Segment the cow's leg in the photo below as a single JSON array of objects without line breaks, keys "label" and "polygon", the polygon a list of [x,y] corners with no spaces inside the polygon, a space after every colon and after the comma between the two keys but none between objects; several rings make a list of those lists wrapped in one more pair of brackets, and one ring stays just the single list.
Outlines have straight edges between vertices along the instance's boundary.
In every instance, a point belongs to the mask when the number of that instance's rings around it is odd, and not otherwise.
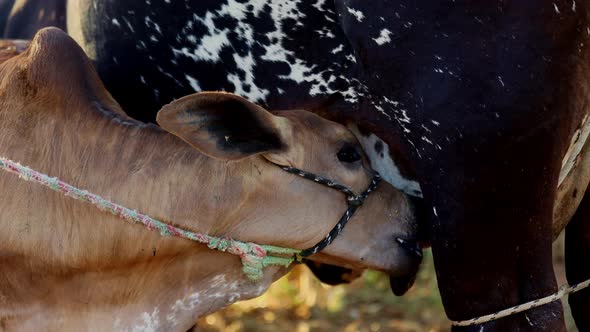
[{"label": "cow's leg", "polygon": [[[565,258],[566,262],[566,272],[568,281],[571,285],[590,279],[590,193],[587,192],[584,197],[576,213],[566,228]],[[569,301],[576,324],[580,331],[590,331],[590,289],[586,289],[574,294],[570,295]]]},{"label": "cow's leg", "polygon": [[[554,293],[557,289],[552,263],[552,247],[551,220],[556,179],[559,169],[558,161],[551,166],[539,162],[550,159],[542,157],[551,153],[550,132],[543,131],[531,136],[529,140],[506,146],[480,149],[481,156],[469,155],[463,159],[461,168],[440,164],[444,172],[425,188],[432,188],[426,194],[433,197],[433,249],[440,289],[447,314],[452,320],[464,320],[488,314]],[[565,331],[562,308],[558,301],[539,308],[484,324],[470,327],[456,327],[452,331]],[[459,160],[461,156],[440,157],[448,161]]]}]

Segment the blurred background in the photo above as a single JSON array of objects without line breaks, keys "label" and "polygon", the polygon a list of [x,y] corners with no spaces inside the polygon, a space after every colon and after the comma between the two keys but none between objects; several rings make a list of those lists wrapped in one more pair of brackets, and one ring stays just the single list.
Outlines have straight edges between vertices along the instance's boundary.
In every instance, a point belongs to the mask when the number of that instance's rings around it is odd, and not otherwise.
[{"label": "blurred background", "polygon": [[[396,297],[390,292],[388,276],[374,271],[368,271],[358,280],[348,285],[332,287],[321,284],[305,266],[298,266],[290,274],[273,284],[269,291],[260,297],[249,301],[239,302],[221,311],[202,318],[198,323],[198,330],[208,332],[271,332],[282,331],[305,332],[373,332],[387,331],[406,332],[427,332],[450,331],[450,325],[444,313],[436,282],[431,252],[427,249],[421,270],[413,288],[403,297]],[[554,245],[554,259],[557,278],[560,285],[565,282],[563,259],[563,241],[561,237]],[[569,332],[576,332],[567,307],[566,305],[566,318]]]}]

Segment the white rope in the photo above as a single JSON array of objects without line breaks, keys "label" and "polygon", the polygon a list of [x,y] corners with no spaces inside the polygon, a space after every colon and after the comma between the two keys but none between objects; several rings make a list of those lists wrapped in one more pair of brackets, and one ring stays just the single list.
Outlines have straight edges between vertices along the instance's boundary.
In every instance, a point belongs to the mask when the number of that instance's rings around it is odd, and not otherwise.
[{"label": "white rope", "polygon": [[560,300],[567,295],[577,292],[590,286],[590,279],[572,286],[564,285],[560,288],[558,292],[543,298],[535,300],[522,304],[491,314],[467,320],[457,321],[452,321],[453,326],[468,326],[481,324],[493,321],[505,317],[539,307],[555,301]]}]

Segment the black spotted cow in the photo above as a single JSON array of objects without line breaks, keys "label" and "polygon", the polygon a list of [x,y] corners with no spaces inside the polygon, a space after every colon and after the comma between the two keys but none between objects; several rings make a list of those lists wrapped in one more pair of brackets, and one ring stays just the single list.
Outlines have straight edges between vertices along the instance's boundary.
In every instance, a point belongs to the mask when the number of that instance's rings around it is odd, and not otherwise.
[{"label": "black spotted cow", "polygon": [[[587,115],[590,102],[590,1],[574,0],[467,1],[455,0],[416,1],[412,0],[211,0],[207,1],[157,0],[68,0],[67,29],[94,60],[100,74],[116,99],[134,116],[149,121],[161,105],[192,92],[204,90],[227,90],[274,109],[305,108],[317,109],[322,115],[351,125],[369,153],[373,165],[389,181],[412,196],[423,197],[419,209],[430,226],[439,286],[448,317],[456,321],[483,315],[553,293],[557,289],[551,259],[551,244],[558,230],[571,219],[566,235],[567,275],[571,284],[590,277],[590,226],[585,192],[588,182],[585,148],[590,130]],[[472,327],[454,327],[456,331],[564,331],[563,312],[558,301],[536,309]],[[590,290],[569,297],[579,329],[590,330]]]}]

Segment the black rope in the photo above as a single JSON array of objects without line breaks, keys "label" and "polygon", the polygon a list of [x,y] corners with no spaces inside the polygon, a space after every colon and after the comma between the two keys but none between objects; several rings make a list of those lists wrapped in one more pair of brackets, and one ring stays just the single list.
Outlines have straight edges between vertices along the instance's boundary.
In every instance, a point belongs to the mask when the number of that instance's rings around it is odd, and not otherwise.
[{"label": "black rope", "polygon": [[311,247],[303,250],[299,255],[301,257],[306,257],[316,253],[322,250],[333,242],[341,233],[345,226],[357,210],[364,202],[371,192],[375,190],[381,181],[380,175],[376,172],[374,172],[371,183],[365,191],[361,195],[356,196],[351,189],[330,179],[292,167],[284,166],[278,166],[287,172],[329,187],[344,193],[348,197],[346,198],[348,207],[344,214],[335,226],[323,240]]}]

